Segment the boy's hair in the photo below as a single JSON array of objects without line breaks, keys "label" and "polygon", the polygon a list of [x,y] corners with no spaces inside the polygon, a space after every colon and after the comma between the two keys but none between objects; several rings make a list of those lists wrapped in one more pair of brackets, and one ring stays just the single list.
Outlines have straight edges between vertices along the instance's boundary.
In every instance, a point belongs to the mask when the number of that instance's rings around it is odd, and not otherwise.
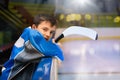
[{"label": "boy's hair", "polygon": [[34,23],[37,27],[41,22],[46,21],[47,21],[51,23],[51,26],[53,26],[57,24],[57,22],[55,18],[55,17],[45,14],[39,14],[35,16],[33,20],[33,25]]}]

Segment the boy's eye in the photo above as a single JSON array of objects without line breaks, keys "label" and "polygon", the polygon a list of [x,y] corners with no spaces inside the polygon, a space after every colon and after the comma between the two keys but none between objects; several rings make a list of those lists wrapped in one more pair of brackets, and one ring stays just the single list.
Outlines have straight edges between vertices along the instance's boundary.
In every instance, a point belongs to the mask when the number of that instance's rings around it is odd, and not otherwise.
[{"label": "boy's eye", "polygon": [[55,34],[55,31],[51,31],[50,34]]},{"label": "boy's eye", "polygon": [[56,37],[55,36],[55,31],[51,31],[50,33],[52,38]]},{"label": "boy's eye", "polygon": [[44,32],[45,31],[49,30],[47,28],[43,28]]}]

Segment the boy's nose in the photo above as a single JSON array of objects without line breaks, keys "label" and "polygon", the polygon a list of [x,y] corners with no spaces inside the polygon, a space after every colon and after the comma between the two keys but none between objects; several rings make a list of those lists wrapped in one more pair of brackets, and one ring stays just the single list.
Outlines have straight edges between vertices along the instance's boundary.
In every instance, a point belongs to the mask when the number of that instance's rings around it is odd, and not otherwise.
[{"label": "boy's nose", "polygon": [[48,40],[50,37],[50,32],[47,32],[45,36],[46,39]]}]

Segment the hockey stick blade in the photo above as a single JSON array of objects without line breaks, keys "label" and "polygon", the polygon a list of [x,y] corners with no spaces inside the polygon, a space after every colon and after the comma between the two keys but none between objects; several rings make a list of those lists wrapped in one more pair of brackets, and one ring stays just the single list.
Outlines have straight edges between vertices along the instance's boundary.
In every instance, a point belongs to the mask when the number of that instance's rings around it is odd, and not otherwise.
[{"label": "hockey stick blade", "polygon": [[98,36],[98,33],[95,31],[91,29],[79,26],[72,26],[64,30],[61,34],[62,35],[60,35],[56,38],[55,42],[57,42],[63,38],[67,36],[74,35],[80,35],[88,37],[94,40],[97,40]]}]

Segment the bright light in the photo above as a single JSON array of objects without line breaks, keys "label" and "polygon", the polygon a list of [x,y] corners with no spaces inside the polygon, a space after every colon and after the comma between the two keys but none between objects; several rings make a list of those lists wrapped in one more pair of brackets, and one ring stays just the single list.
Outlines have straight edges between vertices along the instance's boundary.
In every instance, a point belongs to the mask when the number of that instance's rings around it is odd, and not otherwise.
[{"label": "bright light", "polygon": [[87,48],[88,45],[84,44],[83,44],[81,48],[81,56],[84,57],[85,57]]},{"label": "bright light", "polygon": [[94,48],[90,48],[89,51],[90,54],[93,55],[95,54],[95,52]]},{"label": "bright light", "polygon": [[74,5],[76,6],[80,5],[78,6],[84,6],[88,3],[90,3],[90,1],[88,0],[75,0],[71,1],[72,4],[76,4]]},{"label": "bright light", "polygon": [[86,14],[85,17],[86,20],[91,20],[91,15],[90,14]]},{"label": "bright light", "polygon": [[116,23],[120,22],[120,17],[118,16],[114,18],[114,22]]},{"label": "bright light", "polygon": [[65,16],[63,15],[65,14],[61,14],[60,16],[60,20],[63,20]]},{"label": "bright light", "polygon": [[78,0],[80,1],[76,0],[78,1],[80,5],[84,5],[87,1],[88,3],[88,0]]},{"label": "bright light", "polygon": [[114,43],[114,48],[116,51],[120,51],[120,45],[116,43],[115,45]]},{"label": "bright light", "polygon": [[96,13],[101,12],[101,6],[96,4],[97,3],[93,0],[94,1],[88,0],[64,0],[60,1],[62,0],[57,0],[56,4],[56,8],[54,9],[56,9],[56,13],[60,13],[58,12],[67,14],[74,13],[91,13],[98,12]]},{"label": "bright light", "polygon": [[80,54],[80,50],[76,49],[72,49],[71,51],[70,49],[70,54],[75,55],[79,55]]}]

